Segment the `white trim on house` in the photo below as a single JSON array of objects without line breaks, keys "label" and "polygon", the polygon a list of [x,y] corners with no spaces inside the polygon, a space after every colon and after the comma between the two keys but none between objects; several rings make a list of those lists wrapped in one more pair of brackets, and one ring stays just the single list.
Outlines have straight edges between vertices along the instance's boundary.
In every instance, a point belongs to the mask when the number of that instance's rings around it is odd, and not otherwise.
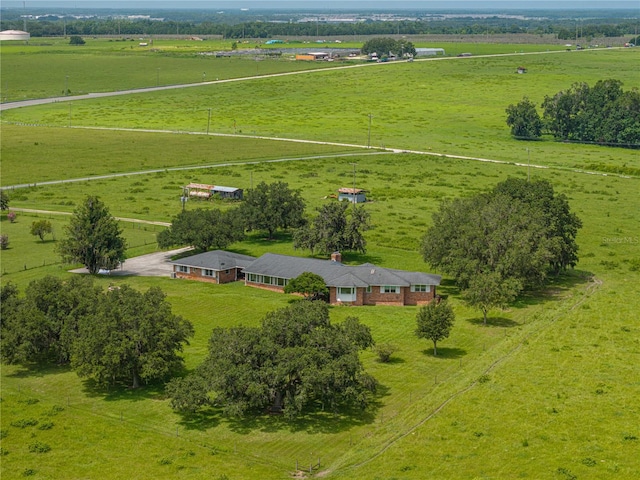
[{"label": "white trim on house", "polygon": [[384,286],[380,286],[380,293],[383,294],[387,294],[389,293],[396,294],[400,293],[400,286],[388,285],[382,285]]},{"label": "white trim on house", "polygon": [[357,291],[356,287],[336,287],[336,300],[339,302],[355,302],[357,299]]},{"label": "white trim on house", "polygon": [[417,292],[426,293],[431,292],[431,285],[421,284],[412,284],[411,286],[411,290],[409,290],[413,293]]}]

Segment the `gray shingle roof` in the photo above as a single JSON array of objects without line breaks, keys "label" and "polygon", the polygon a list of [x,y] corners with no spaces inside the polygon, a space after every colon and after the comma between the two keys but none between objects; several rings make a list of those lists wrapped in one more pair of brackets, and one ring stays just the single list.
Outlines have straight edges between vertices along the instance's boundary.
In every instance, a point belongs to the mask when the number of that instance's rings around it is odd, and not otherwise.
[{"label": "gray shingle roof", "polygon": [[169,262],[175,265],[180,265],[184,266],[209,269],[218,271],[238,267],[243,268],[255,261],[255,257],[219,250],[215,250],[183,258]]},{"label": "gray shingle roof", "polygon": [[419,272],[409,272],[401,270],[389,269],[369,264],[357,266],[348,266],[341,263],[329,260],[320,260],[267,253],[262,256],[244,268],[245,273],[264,275],[288,279],[295,278],[305,272],[312,272],[322,277],[328,286],[353,287],[381,286],[385,285],[394,286],[408,286],[417,284],[440,285],[441,276]]}]

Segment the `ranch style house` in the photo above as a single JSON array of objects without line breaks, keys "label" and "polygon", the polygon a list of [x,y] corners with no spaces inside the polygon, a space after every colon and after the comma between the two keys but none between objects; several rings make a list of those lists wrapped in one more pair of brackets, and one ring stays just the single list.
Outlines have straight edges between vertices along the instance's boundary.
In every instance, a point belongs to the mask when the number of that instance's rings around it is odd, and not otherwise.
[{"label": "ranch style house", "polygon": [[173,277],[216,283],[225,283],[243,279],[248,286],[282,292],[289,281],[305,272],[315,273],[323,278],[329,290],[329,303],[335,305],[420,305],[427,304],[436,297],[436,288],[440,283],[442,276],[420,272],[411,272],[380,267],[369,263],[351,267],[342,263],[340,253],[333,253],[330,260],[322,260],[267,253],[258,258],[217,250],[173,261]]}]

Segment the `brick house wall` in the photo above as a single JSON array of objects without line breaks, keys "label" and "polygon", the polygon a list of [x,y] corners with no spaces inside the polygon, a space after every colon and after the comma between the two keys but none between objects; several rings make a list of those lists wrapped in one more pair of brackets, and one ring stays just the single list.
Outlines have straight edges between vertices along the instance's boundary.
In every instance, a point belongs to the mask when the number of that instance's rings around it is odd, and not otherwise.
[{"label": "brick house wall", "polygon": [[237,271],[236,267],[231,269],[218,271],[217,274],[219,281],[220,284],[232,282],[237,280]]},{"label": "brick house wall", "polygon": [[217,276],[204,276],[202,273],[203,269],[195,267],[190,267],[189,273],[181,272],[178,271],[178,265],[173,266],[175,277],[178,278],[199,281],[209,283],[220,284],[232,282],[236,280],[237,270],[236,268],[214,272]]},{"label": "brick house wall", "polygon": [[429,292],[411,292],[410,288],[406,288],[405,297],[405,305],[424,305],[430,303],[435,297],[435,293],[436,287],[432,285]]},{"label": "brick house wall", "polygon": [[284,291],[284,287],[282,286],[272,285],[268,285],[261,283],[259,283],[251,282],[245,279],[245,286],[248,286],[276,292],[283,293]]},{"label": "brick house wall", "polygon": [[337,302],[337,287],[330,287],[330,291],[329,300],[331,305],[342,304],[355,306],[372,305],[390,305],[394,306],[415,305],[423,305],[428,303],[434,299],[435,295],[435,286],[432,286],[430,292],[411,292],[409,287],[400,287],[400,293],[380,293],[380,286],[373,286],[371,293],[367,293],[365,288],[356,288],[356,300],[353,302]]},{"label": "brick house wall", "polygon": [[366,293],[363,288],[364,294],[364,305],[396,305],[400,306],[405,305],[405,290],[410,289],[407,287],[400,287],[400,293],[380,293],[380,286],[372,286],[370,293]]},{"label": "brick house wall", "polygon": [[[411,292],[409,287],[400,287],[400,293],[384,293],[380,292],[380,286],[373,286],[371,293],[367,293],[365,288],[356,288],[356,300],[352,302],[337,302],[337,287],[329,287],[329,303],[332,305],[349,305],[353,306],[374,305],[388,305],[393,306],[416,305],[423,305],[428,303],[435,298],[435,286],[431,286],[430,292]],[[283,293],[284,287],[251,282],[245,279],[245,285],[275,292]]]}]

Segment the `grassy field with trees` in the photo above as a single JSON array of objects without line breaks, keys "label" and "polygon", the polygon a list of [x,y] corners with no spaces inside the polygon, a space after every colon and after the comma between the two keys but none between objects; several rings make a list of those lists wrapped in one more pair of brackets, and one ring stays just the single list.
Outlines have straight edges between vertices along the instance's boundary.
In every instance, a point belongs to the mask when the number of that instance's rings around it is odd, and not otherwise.
[{"label": "grassy field with trees", "polygon": [[[638,358],[640,254],[640,201],[637,175],[588,175],[567,169],[599,165],[617,168],[640,167],[635,151],[590,145],[521,141],[511,138],[504,109],[526,94],[537,103],[578,79],[592,81],[615,75],[631,88],[638,76],[631,64],[637,52],[605,50],[524,57],[541,73],[514,74],[522,57],[476,58],[357,69],[286,79],[263,79],[241,86],[252,101],[240,101],[240,86],[204,86],[196,91],[150,94],[73,104],[73,125],[158,128],[150,113],[159,108],[172,130],[205,132],[207,111],[200,109],[197,123],[185,111],[214,98],[225,121],[212,130],[232,133],[236,112],[246,113],[241,129],[276,135],[367,144],[367,114],[373,113],[372,144],[504,160],[503,164],[407,153],[394,153],[256,139],[67,128],[67,104],[3,112],[2,137],[3,185],[161,168],[162,172],[56,185],[41,185],[9,192],[9,206],[69,212],[89,193],[99,196],[113,216],[170,222],[180,210],[182,186],[192,181],[250,188],[261,183],[284,182],[301,193],[310,219],[341,186],[352,186],[354,162],[357,186],[367,190],[371,229],[366,231],[367,252],[344,254],[347,263],[369,262],[392,268],[433,272],[418,250],[441,200],[473,196],[510,177],[549,180],[558,194],[564,194],[583,225],[577,237],[579,261],[575,269],[518,298],[507,310],[490,310],[486,327],[481,313],[467,306],[451,278],[445,277],[439,291],[456,314],[449,336],[437,343],[437,357],[430,341],[415,337],[418,307],[329,307],[331,322],[340,325],[350,316],[357,316],[378,345],[391,344],[397,349],[385,363],[370,348],[360,354],[363,366],[380,384],[369,410],[309,411],[294,421],[275,415],[228,418],[217,407],[195,414],[175,414],[161,384],[152,383],[138,389],[102,386],[77,376],[68,366],[2,365],[2,476],[44,478],[144,478],[285,479],[297,471],[329,478],[361,479],[482,478],[631,478],[638,470]],[[184,351],[186,368],[191,371],[207,358],[209,338],[214,327],[258,327],[267,313],[288,306],[294,297],[233,284],[215,285],[161,278],[97,276],[95,283],[104,288],[128,283],[141,291],[160,286],[175,313],[192,322],[195,334]],[[54,250],[69,216],[19,213],[13,224],[3,210],[0,227],[10,238],[10,249],[2,251],[2,285],[12,282],[23,292],[30,281],[50,274],[69,279]],[[253,232],[229,249],[257,256],[266,252],[305,255],[293,249],[292,234]],[[121,223],[130,256],[155,249],[156,225]],[[42,241],[30,234],[31,223],[41,218],[51,222],[55,238]],[[171,171],[171,167],[239,163],[217,168]],[[288,157],[308,159],[288,162],[240,164]],[[527,147],[531,149],[531,162],[548,168],[526,168]],[[358,156],[307,158],[358,151]],[[228,211],[238,204],[215,201],[214,205]],[[205,202],[187,202],[187,210],[205,207]],[[8,125],[6,121],[57,126]],[[38,267],[21,268],[31,258]]]}]

